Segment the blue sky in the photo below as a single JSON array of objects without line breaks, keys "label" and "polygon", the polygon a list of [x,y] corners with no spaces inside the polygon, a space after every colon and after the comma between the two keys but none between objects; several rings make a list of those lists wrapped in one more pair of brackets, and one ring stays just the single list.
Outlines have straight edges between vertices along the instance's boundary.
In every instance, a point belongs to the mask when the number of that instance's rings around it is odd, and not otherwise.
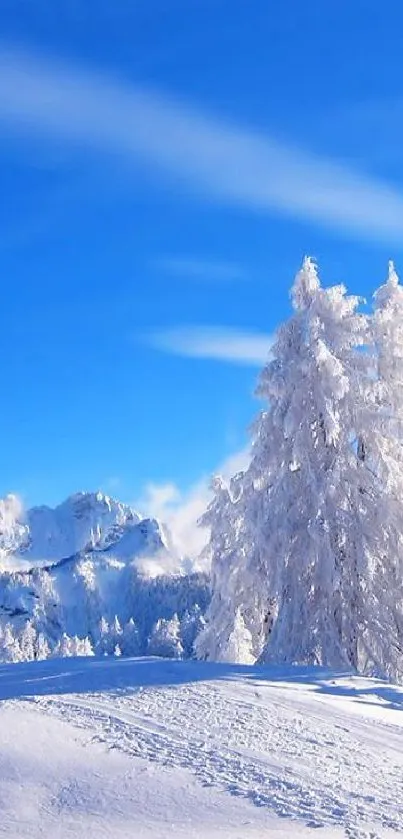
[{"label": "blue sky", "polygon": [[0,493],[19,492],[27,503],[55,503],[72,491],[100,487],[127,500],[144,497],[148,483],[185,492],[246,444],[246,429],[258,407],[251,394],[270,333],[289,312],[288,288],[305,252],[317,257],[325,284],[343,280],[353,291],[369,296],[385,276],[388,258],[403,263],[403,94],[400,68],[403,33],[403,6],[397,2],[268,3],[261,0],[169,0],[105,2],[3,0],[0,51],[0,222],[2,395]]}]

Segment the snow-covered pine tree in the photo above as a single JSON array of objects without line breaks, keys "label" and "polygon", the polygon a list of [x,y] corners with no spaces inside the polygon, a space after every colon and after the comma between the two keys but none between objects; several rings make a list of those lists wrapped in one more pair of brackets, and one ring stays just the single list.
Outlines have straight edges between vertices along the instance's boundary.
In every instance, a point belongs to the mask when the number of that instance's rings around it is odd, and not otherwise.
[{"label": "snow-covered pine tree", "polygon": [[113,646],[111,642],[110,630],[109,623],[103,615],[98,625],[98,638],[96,646],[96,655],[107,655],[112,654],[113,650]]},{"label": "snow-covered pine tree", "polygon": [[121,624],[117,615],[116,614],[113,621],[110,626],[111,642],[113,649],[114,649],[116,645],[120,646],[122,638],[123,631],[122,630]]},{"label": "snow-covered pine tree", "polygon": [[227,642],[233,627],[234,597],[232,576],[237,573],[238,567],[235,555],[236,535],[234,517],[234,506],[228,486],[220,476],[216,476],[213,480],[211,486],[213,497],[206,511],[200,520],[199,525],[210,530],[209,550],[210,554],[212,599],[206,617],[208,621],[195,642],[195,648],[196,654],[199,659],[225,660],[225,651]]},{"label": "snow-covered pine tree", "polygon": [[133,618],[131,617],[124,627],[120,644],[123,656],[136,656],[140,655],[140,639],[137,627]]},{"label": "snow-covered pine tree", "polygon": [[170,620],[164,619],[159,619],[153,629],[148,644],[148,654],[166,658],[182,658],[183,654],[183,649],[180,638],[180,623],[176,613]]},{"label": "snow-covered pine tree", "polygon": [[206,624],[201,630],[194,644],[196,656],[200,659],[208,659],[222,661],[236,661],[232,658],[233,648],[230,638],[236,628],[239,613],[251,638],[251,647],[244,663],[249,663],[252,657],[255,661],[261,651],[267,625],[265,605],[261,597],[261,590],[254,585],[254,579],[249,576],[248,555],[252,546],[248,530],[248,511],[244,509],[247,478],[243,473],[237,473],[228,484],[218,475],[212,481],[213,498],[207,510],[200,520],[200,525],[210,529],[210,538],[207,553],[211,562],[211,579],[212,597],[206,616]]},{"label": "snow-covered pine tree", "polygon": [[252,634],[247,628],[240,609],[236,610],[234,625],[229,637],[226,647],[226,654],[228,662],[244,664],[252,664],[256,661],[253,652]]},{"label": "snow-covered pine tree", "polygon": [[181,641],[183,648],[185,658],[195,658],[194,644],[196,639],[200,634],[205,625],[204,617],[200,606],[197,604],[190,609],[186,611],[182,618],[180,625],[181,637]]},{"label": "snow-covered pine tree", "polygon": [[70,639],[69,653],[68,654],[73,657],[82,657],[93,656],[94,653],[90,639],[88,637],[80,638],[76,635]]},{"label": "snow-covered pine tree", "polygon": [[347,294],[342,285],[322,290],[314,263],[307,258],[296,278],[292,293],[295,314],[279,331],[271,360],[262,372],[258,392],[269,404],[256,423],[251,468],[254,480],[251,498],[252,519],[256,522],[254,540],[256,554],[252,556],[260,571],[258,584],[266,585],[268,599],[274,593],[277,601],[278,615],[263,656],[267,659],[332,664],[346,662],[358,667],[358,640],[365,618],[363,582],[369,575],[368,556],[361,542],[362,520],[359,502],[363,481],[356,446],[358,410],[362,396],[362,382],[369,378],[369,354],[358,350],[368,341],[368,318],[356,312],[360,299]]},{"label": "snow-covered pine tree", "polygon": [[79,655],[83,656],[90,657],[94,656],[94,651],[93,646],[91,640],[87,635],[85,638],[81,639],[81,646],[80,650]]},{"label": "snow-covered pine tree", "polygon": [[96,645],[96,651],[97,655],[113,655],[116,645],[121,646],[122,642],[123,632],[118,616],[116,614],[110,625],[103,615],[98,626],[98,637]]},{"label": "snow-covered pine tree", "polygon": [[64,632],[63,633],[55,647],[51,656],[56,658],[73,657],[73,649],[74,645],[73,643],[73,639]]},{"label": "snow-covered pine tree", "polygon": [[[267,403],[254,426],[251,464],[241,478],[241,515],[234,518],[242,526],[235,528],[226,488],[220,489],[207,513],[212,534],[214,591],[207,632],[199,638],[198,654],[205,643],[205,654],[222,657],[222,629],[229,602],[234,613],[233,580],[237,578],[236,591],[242,593],[235,607],[245,619],[245,605],[250,606],[250,585],[259,594],[258,623],[271,627],[261,659],[266,660],[335,664],[348,663],[359,668],[361,651],[365,648],[369,593],[375,591],[372,581],[374,558],[385,547],[373,532],[379,524],[379,498],[371,471],[363,458],[364,409],[374,379],[371,353],[362,349],[371,339],[368,317],[357,312],[360,299],[347,295],[343,285],[322,290],[314,263],[306,258],[292,290],[294,315],[279,329],[271,358],[261,374],[258,393]],[[229,638],[227,626],[223,636]]]},{"label": "snow-covered pine tree", "polygon": [[93,656],[94,654],[93,648],[89,637],[81,638],[77,635],[71,636],[64,632],[60,638],[52,653],[52,657],[74,657]]},{"label": "snow-covered pine tree", "polygon": [[373,373],[366,389],[362,417],[362,438],[361,453],[362,467],[370,476],[370,490],[361,493],[360,501],[363,509],[368,505],[368,492],[376,498],[377,519],[371,513],[363,521],[372,541],[372,576],[366,593],[367,603],[367,624],[364,636],[365,650],[369,665],[373,664],[379,673],[397,679],[403,677],[403,554],[402,531],[403,509],[403,288],[400,284],[393,263],[389,263],[388,281],[374,294],[374,314],[372,320],[373,352]]},{"label": "snow-covered pine tree", "polygon": [[50,657],[50,647],[48,642],[45,636],[42,632],[39,632],[36,640],[35,647],[35,659],[40,660],[44,660]]},{"label": "snow-covered pine tree", "polygon": [[0,661],[7,663],[14,663],[22,660],[20,644],[14,634],[12,625],[8,623],[4,627],[0,636]]},{"label": "snow-covered pine tree", "polygon": [[34,660],[37,643],[37,633],[31,620],[27,620],[24,625],[24,627],[20,635],[19,641],[21,650],[21,660],[26,661]]}]

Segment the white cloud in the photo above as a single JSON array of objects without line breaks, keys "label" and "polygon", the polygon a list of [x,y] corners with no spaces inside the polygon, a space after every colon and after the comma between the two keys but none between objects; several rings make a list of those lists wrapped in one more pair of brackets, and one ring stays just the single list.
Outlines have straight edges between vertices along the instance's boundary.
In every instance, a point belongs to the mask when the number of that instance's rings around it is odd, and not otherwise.
[{"label": "white cloud", "polygon": [[[178,487],[170,483],[158,485],[151,483],[146,485],[143,496],[135,505],[144,514],[155,517],[168,526],[175,547],[181,555],[189,556],[194,559],[199,555],[207,540],[206,531],[197,526],[197,521],[207,506],[210,496],[208,479],[199,482],[191,487],[187,493],[181,493]],[[174,498],[169,497],[170,489],[174,490]],[[166,502],[161,500],[165,496]]]},{"label": "white cloud", "polygon": [[262,366],[268,359],[273,340],[272,336],[262,333],[249,332],[223,327],[195,327],[180,327],[156,332],[147,337],[147,342],[152,346],[163,351],[179,355],[196,358],[210,359],[253,366]]},{"label": "white cloud", "polygon": [[[206,569],[206,564],[198,558],[208,539],[208,532],[197,524],[200,517],[205,510],[211,498],[210,481],[212,476],[204,476],[193,484],[187,492],[181,492],[175,483],[156,484],[150,483],[145,487],[142,498],[136,502],[136,506],[143,514],[155,517],[159,519],[168,526],[173,538],[174,545],[181,555],[191,557],[193,569]],[[216,472],[228,479],[233,475],[247,466],[249,459],[249,453],[247,449],[243,449],[228,458],[218,466]]]},{"label": "white cloud", "polygon": [[22,500],[18,494],[10,493],[1,499],[0,500],[0,519],[2,531],[12,532],[15,523],[22,520],[24,512],[24,508]]},{"label": "white cloud", "polygon": [[1,536],[0,559],[0,571],[10,571],[26,570],[28,563],[21,558],[18,558],[13,555],[8,556],[8,552],[13,550],[20,544],[20,539],[27,535],[26,527],[24,525],[24,507],[21,498],[17,495],[12,493],[0,499],[0,528]]},{"label": "white cloud", "polygon": [[206,196],[224,203],[260,211],[275,211],[336,229],[354,237],[388,242],[401,246],[403,239],[403,196],[401,192],[366,174],[359,174],[341,164],[312,153],[306,152],[268,136],[221,122],[152,92],[115,80],[98,76],[78,68],[38,59],[26,53],[3,49],[0,53],[0,120],[27,132],[36,131],[123,157],[132,162],[146,161],[158,169],[169,173]]},{"label": "white cloud", "polygon": [[183,256],[167,256],[154,261],[154,267],[170,275],[186,279],[192,281],[228,282],[246,279],[247,275],[245,271],[241,266],[231,262],[214,260],[206,260],[195,257]]}]

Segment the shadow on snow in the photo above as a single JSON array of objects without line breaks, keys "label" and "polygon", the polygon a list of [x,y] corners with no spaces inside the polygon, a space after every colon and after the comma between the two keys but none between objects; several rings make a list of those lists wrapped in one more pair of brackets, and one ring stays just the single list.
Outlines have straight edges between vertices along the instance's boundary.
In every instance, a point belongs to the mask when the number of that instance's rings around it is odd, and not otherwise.
[{"label": "shadow on snow", "polygon": [[372,705],[382,703],[392,710],[403,710],[403,690],[379,680],[352,681],[353,672],[339,671],[321,667],[295,666],[252,666],[152,658],[106,658],[68,658],[13,664],[0,664],[0,701],[38,696],[62,695],[132,690],[148,687],[165,687],[200,682],[241,680],[247,683],[253,681],[257,687],[263,681],[268,689],[278,683],[283,683],[291,689],[293,684],[304,684],[320,694],[352,699]]}]

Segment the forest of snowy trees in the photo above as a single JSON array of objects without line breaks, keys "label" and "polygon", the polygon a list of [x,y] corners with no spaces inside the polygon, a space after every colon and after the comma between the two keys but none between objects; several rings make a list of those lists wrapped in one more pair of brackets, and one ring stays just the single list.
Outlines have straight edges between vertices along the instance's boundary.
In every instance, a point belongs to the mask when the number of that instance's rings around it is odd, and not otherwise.
[{"label": "forest of snowy trees", "polygon": [[154,625],[145,644],[142,640],[137,626],[132,617],[122,628],[117,615],[111,623],[102,618],[92,635],[81,638],[76,635],[70,636],[64,631],[56,642],[48,634],[37,630],[33,619],[26,620],[20,630],[16,630],[10,622],[0,626],[0,662],[9,663],[46,659],[51,657],[106,656],[130,656],[149,655],[168,658],[189,658],[193,656],[193,646],[196,635],[204,623],[198,609],[194,609],[192,613],[187,613],[180,622],[177,613],[170,619],[159,618]]},{"label": "forest of snowy trees", "polygon": [[349,665],[361,672],[371,672],[397,679],[403,676],[403,292],[391,262],[386,283],[375,293],[373,311],[366,310],[360,298],[348,295],[343,285],[322,289],[314,262],[306,257],[292,288],[293,317],[279,328],[271,355],[261,374],[257,394],[265,403],[253,427],[251,461],[245,472],[235,475],[228,484],[217,477],[213,483],[214,497],[201,523],[211,529],[212,599],[207,612],[207,624],[195,643],[199,658],[244,662],[252,661]]},{"label": "forest of snowy trees", "polygon": [[204,574],[160,575],[152,578],[139,574],[135,564],[118,562],[101,551],[91,551],[49,567],[32,569],[27,572],[0,572],[0,662],[14,662],[48,658],[95,655],[100,656],[141,656],[148,655],[176,658],[194,658],[194,641],[204,625],[204,616],[210,597],[208,576]]}]

